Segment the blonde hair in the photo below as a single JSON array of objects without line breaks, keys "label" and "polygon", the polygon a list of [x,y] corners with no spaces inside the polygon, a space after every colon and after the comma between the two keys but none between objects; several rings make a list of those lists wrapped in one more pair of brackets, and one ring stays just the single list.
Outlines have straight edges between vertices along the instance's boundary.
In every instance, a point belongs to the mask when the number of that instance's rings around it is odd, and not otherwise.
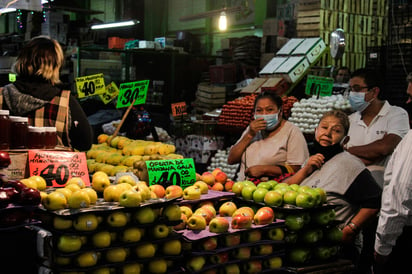
[{"label": "blonde hair", "polygon": [[64,60],[64,56],[63,51],[60,45],[57,41],[46,36],[38,36],[31,39],[23,48],[18,55],[15,67],[16,72],[20,77],[40,76],[49,81],[53,84],[57,84],[61,82],[59,77],[60,75],[60,68],[62,67]]}]

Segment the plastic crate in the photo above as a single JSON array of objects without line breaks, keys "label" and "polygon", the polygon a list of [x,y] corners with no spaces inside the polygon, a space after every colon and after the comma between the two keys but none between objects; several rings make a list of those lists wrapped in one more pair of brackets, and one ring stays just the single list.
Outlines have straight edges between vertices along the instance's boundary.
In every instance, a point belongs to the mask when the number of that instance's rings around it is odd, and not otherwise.
[{"label": "plastic crate", "polygon": [[108,40],[108,48],[111,49],[123,49],[126,43],[127,42],[133,40],[132,38],[127,38],[113,37],[109,37]]},{"label": "plastic crate", "polygon": [[211,83],[235,83],[237,79],[236,78],[236,65],[234,64],[225,64],[221,65],[215,65],[209,66],[210,80]]}]

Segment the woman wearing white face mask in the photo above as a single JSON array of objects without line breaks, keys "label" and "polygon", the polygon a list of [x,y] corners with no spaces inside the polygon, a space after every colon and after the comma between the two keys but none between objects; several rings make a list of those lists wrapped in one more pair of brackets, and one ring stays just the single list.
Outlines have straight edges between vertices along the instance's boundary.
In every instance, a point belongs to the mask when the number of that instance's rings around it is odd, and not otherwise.
[{"label": "woman wearing white face mask", "polygon": [[237,180],[244,180],[248,178],[258,178],[262,180],[279,176],[288,173],[292,173],[298,170],[309,154],[307,144],[301,131],[293,124],[283,119],[282,114],[282,99],[278,96],[272,93],[265,92],[257,96],[255,100],[254,111],[254,118],[235,145],[231,149],[229,153],[228,160],[229,164],[241,163]]}]

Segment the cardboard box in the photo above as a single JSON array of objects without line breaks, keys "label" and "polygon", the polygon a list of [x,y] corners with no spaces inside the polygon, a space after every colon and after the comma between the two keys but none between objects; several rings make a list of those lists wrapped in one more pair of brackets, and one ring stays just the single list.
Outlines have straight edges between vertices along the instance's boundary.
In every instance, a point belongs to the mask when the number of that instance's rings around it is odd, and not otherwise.
[{"label": "cardboard box", "polygon": [[263,21],[262,31],[264,36],[269,35],[278,35],[278,19],[274,18],[270,18]]},{"label": "cardboard box", "polygon": [[196,96],[209,99],[225,99],[226,97],[226,96],[225,92],[221,93],[212,93],[205,91],[199,90],[196,92]]},{"label": "cardboard box", "polygon": [[263,68],[259,73],[260,75],[265,74],[274,74],[274,72],[289,58],[287,57],[283,57],[277,56],[273,58],[263,67]]},{"label": "cardboard box", "polygon": [[157,37],[153,40],[156,42],[158,42],[161,48],[165,48],[167,46],[173,47],[175,38],[165,37]]},{"label": "cardboard box", "polygon": [[256,93],[260,88],[267,80],[267,78],[254,78],[252,82],[247,86],[242,89],[241,93]]},{"label": "cardboard box", "polygon": [[211,85],[208,83],[203,82],[198,84],[198,90],[200,91],[204,91],[210,93],[225,93],[226,91],[226,87],[224,86]]},{"label": "cardboard box", "polygon": [[26,151],[22,152],[8,152],[8,153],[10,157],[11,163],[7,169],[6,170],[6,175],[8,179],[13,180],[18,180],[29,177],[28,159],[28,153],[29,152]]},{"label": "cardboard box", "polygon": [[290,39],[276,54],[277,55],[289,55],[306,39],[302,38],[292,38],[294,39]]},{"label": "cardboard box", "polygon": [[274,73],[282,75],[286,81],[290,83],[294,83],[304,75],[309,68],[309,63],[306,57],[304,56],[290,56]]},{"label": "cardboard box", "polygon": [[139,41],[139,48],[155,49],[159,49],[161,48],[159,43],[154,41],[150,41],[142,40],[144,41]]},{"label": "cardboard box", "polygon": [[266,66],[275,56],[275,54],[273,53],[262,53],[260,59],[260,67],[262,68]]},{"label": "cardboard box", "polygon": [[322,38],[318,37],[319,38],[306,38],[292,53],[292,55],[305,55],[311,64],[315,62],[321,57],[322,53],[326,50],[326,46]]}]

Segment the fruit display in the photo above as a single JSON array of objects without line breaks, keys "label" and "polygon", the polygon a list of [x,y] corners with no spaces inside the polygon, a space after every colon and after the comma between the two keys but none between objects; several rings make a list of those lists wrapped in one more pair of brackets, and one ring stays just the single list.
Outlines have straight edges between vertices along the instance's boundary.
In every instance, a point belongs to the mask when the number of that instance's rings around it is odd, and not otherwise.
[{"label": "fruit display", "polygon": [[210,160],[210,164],[207,168],[207,171],[211,172],[215,169],[218,168],[225,173],[226,173],[228,178],[232,180],[235,180],[236,176],[236,172],[239,166],[239,164],[229,165],[227,161],[229,151],[228,149],[226,150],[217,150],[217,151],[213,157],[212,156]]},{"label": "fruit display", "polygon": [[283,96],[282,99],[283,103],[282,106],[283,116],[286,120],[287,119],[289,118],[291,114],[291,110],[293,106],[299,100],[294,96]]},{"label": "fruit display", "polygon": [[225,126],[235,127],[243,129],[248,126],[252,118],[254,101],[257,95],[256,94],[252,94],[242,97],[236,98],[235,100],[229,101],[224,105],[223,105],[221,113],[218,120],[218,125]]},{"label": "fruit display", "polygon": [[346,98],[339,94],[326,97],[317,98],[317,96],[313,96],[307,99],[302,99],[298,102],[294,103],[291,110],[292,114],[288,120],[298,126],[303,133],[308,134],[313,134],[317,126],[322,115],[328,111],[335,109],[346,111],[344,112],[350,111],[351,107],[349,102]]},{"label": "fruit display", "polygon": [[251,207],[245,206],[241,207],[231,200],[203,200],[196,203],[186,203],[182,201],[180,206],[183,218],[186,222],[186,227],[179,227],[177,231],[181,232],[186,242],[183,248],[186,260],[184,266],[187,273],[252,273],[267,272],[273,273],[282,270],[284,257],[284,221],[275,219],[273,209],[266,207],[257,208],[255,212]]},{"label": "fruit display", "polygon": [[98,137],[98,144],[93,144],[91,149],[86,152],[88,169],[90,173],[98,171],[102,171],[110,176],[114,176],[120,172],[135,171],[138,177],[146,179],[143,173],[141,173],[144,168],[143,166],[146,160],[179,159],[183,158],[183,156],[175,153],[175,145],[160,142],[141,140],[135,140],[122,136],[117,136],[113,138],[109,135],[105,134],[100,134]]},{"label": "fruit display", "polygon": [[[50,235],[45,241],[43,253],[51,255],[45,259],[43,264],[57,273],[64,272],[76,272],[99,273],[105,269],[122,269],[131,273],[171,273],[178,265],[181,256],[182,236],[173,232],[173,227],[181,223],[181,211],[176,199],[158,198],[165,195],[166,191],[162,186],[149,188],[144,182],[134,180],[132,175],[122,175],[117,178],[116,182],[103,187],[103,198],[89,199],[82,195],[76,195],[88,189],[97,192],[94,188],[82,187],[82,183],[76,180],[62,189],[48,189],[45,201],[49,196],[50,201],[39,208],[38,217],[42,222],[39,226],[42,235]],[[103,173],[95,173],[94,177],[107,176]],[[54,194],[60,198],[55,201],[50,196]],[[74,194],[76,202],[70,202]],[[72,192],[65,190],[69,186]],[[60,206],[51,206],[55,203]]]},{"label": "fruit display", "polygon": [[[41,204],[41,190],[45,189],[46,185],[46,181],[39,176],[32,176],[29,178],[20,180],[8,180],[6,176],[1,176],[0,183],[0,229],[10,229],[16,226],[24,225],[28,225],[35,222],[33,214],[34,210]],[[6,168],[11,164],[10,157],[7,152],[0,152],[0,168]]]},{"label": "fruit display", "polygon": [[211,189],[217,191],[224,191],[231,192],[234,181],[228,177],[227,173],[222,169],[218,167],[217,167],[212,170],[208,171],[204,171],[202,174],[196,173],[196,180],[195,184],[199,185],[198,181],[205,183],[208,187],[208,189]]},{"label": "fruit display", "polygon": [[336,259],[340,248],[342,233],[335,220],[335,213],[334,206],[326,203],[326,192],[321,188],[311,188],[307,186],[290,185],[272,180],[256,184],[250,181],[238,181],[233,185],[232,190],[243,206],[259,205],[273,209],[276,218],[285,220],[284,239],[286,243],[285,247],[286,251],[285,265],[289,266],[304,265]]}]

